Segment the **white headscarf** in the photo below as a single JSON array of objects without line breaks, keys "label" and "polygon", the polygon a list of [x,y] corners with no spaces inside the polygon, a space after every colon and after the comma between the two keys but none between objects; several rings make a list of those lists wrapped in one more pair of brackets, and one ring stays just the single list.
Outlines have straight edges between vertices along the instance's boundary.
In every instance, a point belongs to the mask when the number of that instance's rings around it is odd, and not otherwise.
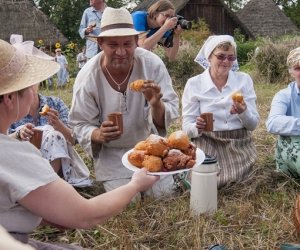
[{"label": "white headscarf", "polygon": [[[203,45],[199,52],[194,61],[198,63],[205,69],[209,68],[210,64],[208,59],[211,54],[216,47],[220,44],[225,42],[229,42],[234,48],[236,53],[236,44],[233,37],[229,35],[215,35],[208,37],[208,38]],[[239,68],[237,60],[236,59],[233,63],[231,70],[236,72]]]}]

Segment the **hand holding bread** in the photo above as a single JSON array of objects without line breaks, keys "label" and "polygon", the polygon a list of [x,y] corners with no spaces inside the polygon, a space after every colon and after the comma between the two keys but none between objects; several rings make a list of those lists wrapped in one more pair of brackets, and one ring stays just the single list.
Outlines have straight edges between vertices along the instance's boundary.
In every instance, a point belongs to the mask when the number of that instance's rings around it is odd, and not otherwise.
[{"label": "hand holding bread", "polygon": [[246,104],[244,100],[243,94],[240,92],[235,92],[234,94],[233,92],[232,96],[233,104],[230,111],[231,114],[239,114],[243,113],[246,109],[247,108]]},{"label": "hand holding bread", "polygon": [[43,116],[47,115],[48,111],[49,113],[50,107],[47,105],[49,104],[45,104],[42,109],[41,112],[38,113]]}]

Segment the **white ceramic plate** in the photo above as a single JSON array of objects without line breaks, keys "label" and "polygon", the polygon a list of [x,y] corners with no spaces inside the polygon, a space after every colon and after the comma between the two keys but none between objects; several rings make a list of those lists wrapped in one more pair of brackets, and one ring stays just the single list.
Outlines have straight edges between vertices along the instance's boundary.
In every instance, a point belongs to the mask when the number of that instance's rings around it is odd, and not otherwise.
[{"label": "white ceramic plate", "polygon": [[[128,160],[128,154],[134,150],[135,149],[132,149],[128,151],[122,156],[122,162],[125,167],[130,170],[135,172],[135,171],[139,170],[139,168],[131,164]],[[188,171],[192,169],[192,168],[186,168],[188,169],[183,169],[174,171],[162,172],[148,172],[148,174],[155,175],[171,175]],[[203,151],[197,148],[196,151],[196,162],[193,168],[195,167],[200,165],[205,159],[205,155]]]}]

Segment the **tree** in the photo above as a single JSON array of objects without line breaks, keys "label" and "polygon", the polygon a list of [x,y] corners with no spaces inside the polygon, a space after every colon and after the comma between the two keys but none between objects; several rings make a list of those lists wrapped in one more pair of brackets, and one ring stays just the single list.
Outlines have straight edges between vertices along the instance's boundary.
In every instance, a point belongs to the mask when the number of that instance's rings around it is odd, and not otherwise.
[{"label": "tree", "polygon": [[[89,5],[89,1],[75,0],[43,0],[37,1],[35,0],[36,5],[44,12],[62,33],[71,41],[75,41],[81,43],[85,42],[79,37],[78,31],[81,19],[83,12]],[[108,0],[106,5],[116,8],[128,5],[127,4],[131,1],[127,0]]]}]

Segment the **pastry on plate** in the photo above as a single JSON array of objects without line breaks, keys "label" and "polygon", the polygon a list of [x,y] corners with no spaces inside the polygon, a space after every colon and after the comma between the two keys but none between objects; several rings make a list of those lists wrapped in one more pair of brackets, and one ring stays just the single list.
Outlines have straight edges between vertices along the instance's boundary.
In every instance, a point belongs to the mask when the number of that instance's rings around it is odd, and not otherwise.
[{"label": "pastry on plate", "polygon": [[172,132],[168,138],[168,144],[170,148],[172,148],[182,150],[187,150],[189,146],[190,142],[188,135],[184,132],[180,130],[178,131]]},{"label": "pastry on plate", "polygon": [[145,155],[144,161],[143,161],[142,165],[150,172],[158,172],[162,171],[163,163],[161,158],[156,156],[150,155]]},{"label": "pastry on plate", "polygon": [[146,151],[148,155],[152,155],[160,157],[164,157],[168,152],[168,145],[166,139],[160,136],[153,134],[152,134],[145,140],[146,146]]},{"label": "pastry on plate", "polygon": [[142,168],[143,166],[143,164],[142,164],[144,160],[146,153],[145,151],[141,150],[134,150],[128,154],[128,161],[133,165],[139,168]]}]

